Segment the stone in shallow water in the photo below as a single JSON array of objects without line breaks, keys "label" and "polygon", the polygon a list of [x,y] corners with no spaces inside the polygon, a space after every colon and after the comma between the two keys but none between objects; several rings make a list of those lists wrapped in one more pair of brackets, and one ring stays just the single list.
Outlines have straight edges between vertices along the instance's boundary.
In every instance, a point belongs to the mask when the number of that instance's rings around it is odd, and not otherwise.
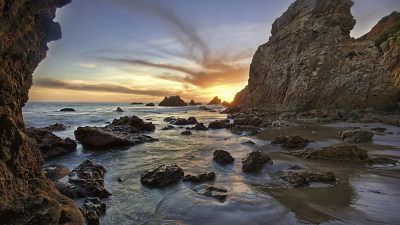
[{"label": "stone in shallow water", "polygon": [[242,171],[244,172],[251,173],[259,172],[264,165],[265,164],[270,161],[272,162],[271,158],[267,155],[263,153],[260,151],[255,151],[250,153],[243,159],[242,160]]},{"label": "stone in shallow water", "polygon": [[51,131],[58,131],[65,130],[66,128],[66,126],[62,124],[57,123],[52,125],[50,125],[43,128]]},{"label": "stone in shallow water", "polygon": [[306,147],[308,142],[310,142],[309,140],[305,139],[298,135],[294,135],[296,136],[279,136],[274,139],[275,140],[270,143],[273,144],[281,144],[283,148],[291,149],[294,148],[301,148]]},{"label": "stone in shallow water", "polygon": [[356,130],[350,129],[352,130],[344,130],[340,132],[340,139],[344,141],[346,143],[362,143],[370,141],[374,135],[374,133],[370,131],[364,130]]},{"label": "stone in shallow water", "polygon": [[230,154],[229,152],[222,150],[216,150],[213,155],[213,160],[222,165],[232,164],[234,160],[234,159]]},{"label": "stone in shallow water", "polygon": [[193,189],[200,194],[208,197],[212,197],[218,200],[223,201],[225,200],[228,195],[227,193],[227,189],[212,185],[208,184],[204,184],[197,186]]},{"label": "stone in shallow water", "polygon": [[159,165],[152,169],[147,171],[141,175],[141,179],[140,180],[143,185],[158,187],[163,187],[173,183],[177,182],[184,176],[184,172],[183,171],[178,165],[174,164],[168,164],[170,165],[161,164],[163,165]]},{"label": "stone in shallow water", "polygon": [[342,145],[334,145],[326,147],[318,148],[313,148],[295,151],[289,152],[287,154],[308,159],[317,159],[337,161],[354,162],[360,162],[367,159],[368,155],[366,150],[362,149],[355,145],[348,145],[344,144]]},{"label": "stone in shallow water", "polygon": [[56,181],[64,177],[70,173],[70,171],[67,167],[57,164],[52,164],[43,168],[44,170],[45,176],[49,178],[53,181]]},{"label": "stone in shallow water", "polygon": [[310,182],[325,182],[323,183],[335,182],[336,180],[334,173],[330,172],[315,172],[309,171],[295,172],[289,171],[281,177],[284,180],[295,187],[305,186],[309,186]]},{"label": "stone in shallow water", "polygon": [[184,176],[183,180],[184,182],[189,181],[199,183],[199,182],[210,181],[215,180],[215,173],[213,172],[204,172],[204,173],[196,175],[193,175],[189,174]]}]

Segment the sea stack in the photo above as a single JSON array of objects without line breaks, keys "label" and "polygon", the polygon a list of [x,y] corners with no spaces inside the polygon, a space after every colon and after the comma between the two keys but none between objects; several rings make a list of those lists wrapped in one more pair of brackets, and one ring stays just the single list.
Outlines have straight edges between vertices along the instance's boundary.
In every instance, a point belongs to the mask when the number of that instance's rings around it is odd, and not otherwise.
[{"label": "sea stack", "polygon": [[392,82],[393,76],[390,72],[386,71],[379,62],[379,52],[373,41],[368,40],[354,39],[350,37],[350,31],[354,26],[356,22],[350,11],[354,3],[350,0],[296,0],[284,14],[272,24],[272,35],[267,43],[260,46],[254,56],[251,64],[248,85],[249,96],[246,102],[246,106],[264,110],[283,111],[305,111],[322,108],[329,109],[358,109],[363,108],[392,109],[397,107],[396,101],[399,95],[399,91]]},{"label": "sea stack", "polygon": [[165,97],[164,100],[159,103],[159,106],[187,106],[187,103],[184,102],[180,97],[181,96],[173,96],[169,97]]}]

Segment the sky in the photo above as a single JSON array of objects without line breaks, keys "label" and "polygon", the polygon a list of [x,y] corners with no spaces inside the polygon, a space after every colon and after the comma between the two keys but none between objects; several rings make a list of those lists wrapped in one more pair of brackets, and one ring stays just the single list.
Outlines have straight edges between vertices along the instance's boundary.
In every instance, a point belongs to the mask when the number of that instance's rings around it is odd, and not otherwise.
[{"label": "sky", "polygon": [[[193,99],[198,102],[209,102],[215,95],[229,102],[233,100],[235,94],[247,84],[249,69],[252,57],[258,46],[268,41],[272,24],[289,6],[294,0],[217,0],[161,0],[72,0],[72,3],[58,9],[55,21],[60,23],[62,30],[62,39],[50,43],[46,58],[39,65],[33,75],[34,79],[29,101],[36,102],[159,102],[166,96],[180,95],[187,102]],[[398,0],[356,0],[352,10],[357,23],[350,36],[357,38],[368,32],[381,18],[396,10],[400,12],[400,4]]]}]

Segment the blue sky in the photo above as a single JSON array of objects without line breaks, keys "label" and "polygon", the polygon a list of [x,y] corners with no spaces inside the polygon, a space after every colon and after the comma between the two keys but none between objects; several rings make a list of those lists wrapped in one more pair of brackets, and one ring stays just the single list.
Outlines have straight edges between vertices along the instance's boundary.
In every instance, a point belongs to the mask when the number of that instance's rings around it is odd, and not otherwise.
[{"label": "blue sky", "polygon": [[[236,92],[241,90],[247,83],[249,66],[253,54],[259,45],[267,42],[270,35],[271,24],[284,12],[293,1],[289,0],[274,1],[266,0],[229,1],[225,0],[214,1],[206,0],[201,1],[167,0],[159,1],[149,0],[73,0],[72,3],[58,10],[56,19],[61,25],[63,33],[62,39],[49,44],[50,49],[44,59],[34,73],[34,85],[30,94],[30,101],[161,101],[165,95],[181,95],[187,102],[191,99],[204,102],[217,95],[228,101],[232,100]],[[400,12],[400,4],[398,0],[355,0],[352,12],[358,22],[350,35],[358,37],[369,31],[381,18],[396,10]]]}]

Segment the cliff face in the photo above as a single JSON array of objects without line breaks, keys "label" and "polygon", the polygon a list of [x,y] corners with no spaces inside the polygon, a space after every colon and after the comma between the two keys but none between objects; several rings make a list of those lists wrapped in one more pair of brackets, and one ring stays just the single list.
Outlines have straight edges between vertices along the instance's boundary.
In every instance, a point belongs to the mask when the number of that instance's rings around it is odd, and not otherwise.
[{"label": "cliff face", "polygon": [[348,35],[355,24],[350,9],[354,3],[350,0],[296,0],[281,17],[276,20],[272,26],[272,35],[269,42],[260,46],[254,56],[251,65],[248,85],[250,94],[247,104],[252,107],[282,111],[287,110],[302,111],[319,108],[334,108],[353,109],[370,107],[379,108],[395,108],[398,94],[398,90],[392,83],[392,74],[385,71],[379,61],[379,52],[372,41],[355,40]]},{"label": "cliff face", "polygon": [[368,39],[375,41],[377,47],[379,48],[382,43],[386,41],[392,36],[400,30],[400,13],[395,11],[389,15],[382,18],[368,33],[363,36],[363,38]]},{"label": "cliff face", "polygon": [[2,224],[45,224],[68,223],[83,224],[83,218],[76,203],[58,192],[51,181],[45,177],[42,169],[43,159],[35,141],[27,137],[25,133],[25,127],[22,116],[22,107],[28,99],[28,92],[32,82],[32,74],[40,61],[45,57],[47,49],[47,42],[61,38],[61,30],[59,24],[54,22],[56,8],[67,4],[71,0],[18,0],[8,1],[0,0],[0,129],[0,220]]}]

